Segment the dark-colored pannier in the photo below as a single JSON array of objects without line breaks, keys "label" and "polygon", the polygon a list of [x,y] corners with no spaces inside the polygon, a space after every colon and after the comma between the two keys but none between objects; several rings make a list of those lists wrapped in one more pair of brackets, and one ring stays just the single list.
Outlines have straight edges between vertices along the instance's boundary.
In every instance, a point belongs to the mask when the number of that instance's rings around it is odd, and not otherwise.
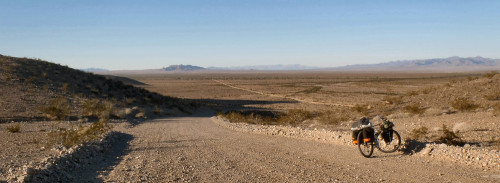
[{"label": "dark-colored pannier", "polygon": [[358,137],[359,133],[362,133],[362,136],[361,136],[365,143],[366,142],[370,142],[374,140],[374,131],[372,123],[366,118],[364,117],[360,119],[360,121],[353,123],[351,127],[353,143],[356,144],[358,143]]}]

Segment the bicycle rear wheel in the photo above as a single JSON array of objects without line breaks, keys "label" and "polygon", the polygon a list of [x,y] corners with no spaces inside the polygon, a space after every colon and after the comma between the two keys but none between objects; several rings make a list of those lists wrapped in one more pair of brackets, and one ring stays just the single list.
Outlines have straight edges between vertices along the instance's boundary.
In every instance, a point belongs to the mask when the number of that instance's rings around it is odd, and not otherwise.
[{"label": "bicycle rear wheel", "polygon": [[372,139],[368,142],[365,142],[364,139],[363,134],[361,131],[358,135],[358,148],[360,152],[364,157],[369,158],[373,153],[373,143],[374,139]]},{"label": "bicycle rear wheel", "polygon": [[394,130],[393,131],[392,135],[389,135],[388,139],[384,139],[381,132],[376,138],[378,138],[379,144],[378,142],[377,148],[382,152],[386,153],[390,153],[394,152],[399,149],[399,148],[401,145],[401,138],[398,132]]}]

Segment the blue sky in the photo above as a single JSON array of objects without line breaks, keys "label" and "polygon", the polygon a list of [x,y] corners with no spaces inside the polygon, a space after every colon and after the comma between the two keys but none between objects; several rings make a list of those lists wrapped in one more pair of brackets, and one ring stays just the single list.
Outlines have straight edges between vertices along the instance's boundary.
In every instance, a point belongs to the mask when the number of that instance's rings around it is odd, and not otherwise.
[{"label": "blue sky", "polygon": [[178,0],[174,1],[128,0],[31,0],[0,0],[0,54],[21,57],[35,57],[76,68],[96,67],[110,69],[148,69],[159,68],[173,64],[189,64],[203,66],[230,66],[284,64],[299,64],[312,66],[329,67],[357,64],[377,63],[397,60],[439,58],[452,56],[500,58],[500,1],[427,1],[423,0],[405,1],[263,0]]}]

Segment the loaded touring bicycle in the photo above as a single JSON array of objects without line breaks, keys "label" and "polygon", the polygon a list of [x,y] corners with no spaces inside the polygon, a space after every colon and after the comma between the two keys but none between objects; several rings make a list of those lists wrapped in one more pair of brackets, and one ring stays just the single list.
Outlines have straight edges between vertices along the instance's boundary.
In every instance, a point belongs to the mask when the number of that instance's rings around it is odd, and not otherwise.
[{"label": "loaded touring bicycle", "polygon": [[394,124],[388,120],[384,117],[379,117],[379,119],[382,119],[382,123],[376,127],[373,126],[372,122],[370,122],[368,118],[364,117],[360,119],[360,121],[354,123],[351,127],[353,143],[358,146],[359,151],[363,156],[368,158],[372,156],[373,152],[374,146],[382,152],[386,153],[390,153],[394,152],[400,148],[401,144],[401,138],[398,132],[393,129]]}]

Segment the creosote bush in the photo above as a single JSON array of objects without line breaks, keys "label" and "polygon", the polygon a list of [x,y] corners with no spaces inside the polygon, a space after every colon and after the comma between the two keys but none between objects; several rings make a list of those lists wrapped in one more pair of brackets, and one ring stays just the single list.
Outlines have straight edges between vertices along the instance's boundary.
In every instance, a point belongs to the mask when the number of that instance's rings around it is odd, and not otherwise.
[{"label": "creosote bush", "polygon": [[442,132],[441,136],[438,137],[436,141],[439,143],[444,143],[450,145],[463,145],[464,143],[460,137],[459,136],[457,131],[456,133],[451,130],[449,130],[447,126],[443,124],[442,127],[442,129],[440,131]]},{"label": "creosote bush", "polygon": [[320,123],[328,125],[336,125],[343,121],[348,120],[349,118],[348,114],[338,111],[329,111],[318,113],[308,111],[299,109],[292,109],[286,112],[259,111],[241,111],[219,112],[217,115],[225,118],[231,122],[240,122],[252,124],[267,125],[287,125],[296,126],[302,123],[307,120],[315,119],[319,120]]},{"label": "creosote bush", "polygon": [[449,145],[462,145],[465,143],[464,142],[459,135],[459,132],[455,132],[451,130],[445,125],[443,124],[441,128],[437,134],[429,135],[430,134],[428,128],[423,126],[412,130],[409,135],[409,139],[420,141],[427,141],[429,140],[436,143],[443,143]]},{"label": "creosote bush", "polygon": [[65,119],[70,116],[71,109],[70,108],[70,104],[68,100],[62,97],[58,97],[58,98],[51,100],[47,105],[38,107],[40,108],[38,109],[43,113],[49,118],[55,120],[61,120]]},{"label": "creosote bush", "polygon": [[98,117],[106,117],[110,115],[114,109],[114,104],[108,101],[104,101],[97,99],[89,99],[91,100],[86,100],[83,105],[83,115],[85,116]]},{"label": "creosote bush", "polygon": [[475,104],[472,101],[467,98],[457,98],[451,102],[451,106],[456,109],[462,112],[467,111],[471,111],[476,109],[480,106]]},{"label": "creosote bush", "polygon": [[52,131],[48,132],[47,146],[51,147],[60,145],[66,148],[69,148],[76,145],[96,140],[101,137],[109,131],[111,127],[108,123],[108,119],[102,119],[97,122],[95,122],[88,126],[79,125],[75,128],[73,125],[69,128],[62,128],[58,126],[55,126]]},{"label": "creosote bush", "polygon": [[6,130],[11,133],[15,133],[20,132],[21,126],[20,128],[20,124],[13,124],[8,126],[7,125]]},{"label": "creosote bush", "polygon": [[414,129],[410,132],[409,137],[410,139],[417,140],[428,140],[428,128],[423,126],[422,127]]},{"label": "creosote bush", "polygon": [[493,71],[488,73],[483,74],[484,79],[485,78],[489,78],[490,80],[492,78],[497,74],[499,73],[497,71]]}]

